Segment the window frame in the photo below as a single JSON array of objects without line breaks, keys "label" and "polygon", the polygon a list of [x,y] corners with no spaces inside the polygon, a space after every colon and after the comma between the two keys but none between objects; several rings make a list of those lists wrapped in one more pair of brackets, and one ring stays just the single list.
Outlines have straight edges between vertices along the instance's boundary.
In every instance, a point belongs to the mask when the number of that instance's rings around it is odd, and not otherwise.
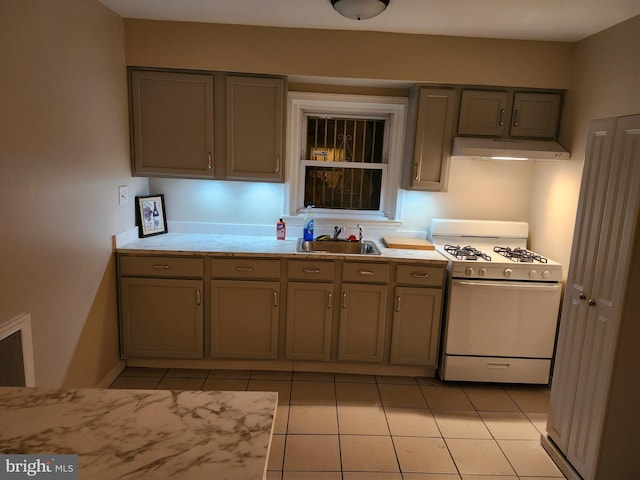
[{"label": "window frame", "polygon": [[[381,191],[380,209],[376,211],[332,209],[316,209],[317,214],[336,218],[373,220],[395,220],[400,216],[398,199],[402,169],[404,136],[408,101],[405,97],[390,97],[382,96],[301,92],[288,92],[289,121],[287,147],[286,183],[288,190],[286,209],[292,217],[304,213],[304,163],[309,160],[302,158],[305,148],[306,117],[310,115],[335,116],[352,118],[359,117],[383,117],[389,121],[385,129],[385,147],[383,157],[386,172]],[[355,167],[350,163],[349,168]]]}]

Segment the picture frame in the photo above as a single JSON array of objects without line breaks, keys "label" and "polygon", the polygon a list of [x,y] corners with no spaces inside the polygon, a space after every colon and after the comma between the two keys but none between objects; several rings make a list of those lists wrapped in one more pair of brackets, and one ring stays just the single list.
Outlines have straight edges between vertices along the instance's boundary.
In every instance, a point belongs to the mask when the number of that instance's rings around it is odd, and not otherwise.
[{"label": "picture frame", "polygon": [[168,232],[167,226],[166,213],[164,198],[164,193],[159,195],[141,196],[136,196],[136,223],[138,227],[140,238],[156,235],[164,234]]}]

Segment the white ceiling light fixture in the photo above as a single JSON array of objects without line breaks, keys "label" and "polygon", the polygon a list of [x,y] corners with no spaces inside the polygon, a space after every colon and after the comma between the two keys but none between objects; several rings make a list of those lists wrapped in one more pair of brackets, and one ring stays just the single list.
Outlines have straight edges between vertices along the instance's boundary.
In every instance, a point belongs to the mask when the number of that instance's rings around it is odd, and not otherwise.
[{"label": "white ceiling light fixture", "polygon": [[389,0],[331,0],[333,8],[345,17],[352,19],[359,20],[372,18],[383,12],[389,4]]}]

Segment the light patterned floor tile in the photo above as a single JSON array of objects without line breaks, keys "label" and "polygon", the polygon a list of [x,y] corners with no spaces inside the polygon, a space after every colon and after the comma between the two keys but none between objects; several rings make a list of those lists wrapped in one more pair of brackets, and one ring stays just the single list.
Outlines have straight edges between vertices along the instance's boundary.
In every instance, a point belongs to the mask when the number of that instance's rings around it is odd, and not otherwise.
[{"label": "light patterned floor tile", "polygon": [[282,471],[267,471],[266,474],[266,480],[282,480]]},{"label": "light patterned floor tile", "polygon": [[507,394],[511,397],[521,410],[525,412],[546,413],[548,409],[550,394],[549,388],[545,386],[546,387],[515,387],[506,389]]},{"label": "light patterned floor tile", "polygon": [[289,421],[287,433],[292,434],[338,434],[338,427],[336,405],[303,405],[291,404],[289,411]]},{"label": "light patterned floor tile", "polygon": [[116,389],[155,389],[159,383],[162,377],[154,377],[132,376],[120,376],[113,382],[109,388]]},{"label": "light patterned floor tile", "polygon": [[462,388],[469,399],[477,410],[488,411],[520,411],[518,407],[507,393],[502,388],[496,387],[467,386]]},{"label": "light patterned floor tile", "polygon": [[486,439],[492,439],[491,434],[485,425],[478,413],[474,411],[433,411],[433,415],[443,437],[446,438]]},{"label": "light patterned floor tile", "polygon": [[266,380],[250,380],[247,387],[247,391],[257,391],[278,392],[278,404],[288,404],[290,400],[291,388],[291,382],[286,381]]},{"label": "light patterned floor tile", "polygon": [[460,474],[464,475],[468,474],[485,475],[516,475],[509,462],[498,445],[495,440],[465,439],[446,439],[447,445]]},{"label": "light patterned floor tile", "polygon": [[457,474],[454,473],[450,474],[439,474],[417,473],[403,473],[403,480],[461,480],[461,477]]},{"label": "light patterned floor tile", "polygon": [[287,435],[287,441],[285,450],[284,467],[284,471],[341,471],[340,450],[338,435]]},{"label": "light patterned floor tile", "polygon": [[539,440],[498,440],[498,443],[511,464],[518,476],[562,476],[561,472],[542,447]]},{"label": "light patterned floor tile", "polygon": [[165,376],[159,383],[156,388],[160,390],[202,390],[205,380],[205,378],[179,378],[177,377],[173,378]]},{"label": "light patterned floor tile", "polygon": [[267,467],[268,470],[273,470],[282,471],[285,447],[285,435],[272,435],[268,462]]},{"label": "light patterned floor tile", "polygon": [[532,423],[540,433],[546,433],[547,417],[549,416],[545,413],[537,413],[525,412],[525,414]]},{"label": "light patterned floor tile", "polygon": [[381,406],[368,406],[338,405],[338,412],[339,430],[341,434],[382,435],[389,435],[389,430],[384,411]]},{"label": "light patterned floor tile", "polygon": [[316,372],[293,372],[293,380],[296,381],[300,380],[301,381],[313,381],[334,382],[334,373]]},{"label": "light patterned floor tile", "polygon": [[267,371],[269,370],[261,371],[255,370],[251,372],[250,380],[270,380],[287,381],[292,379],[292,371]]},{"label": "light patterned floor tile", "polygon": [[376,383],[376,379],[374,375],[351,374],[345,374],[335,373],[335,381],[343,383]]},{"label": "light patterned floor tile", "polygon": [[243,370],[221,369],[214,369],[210,370],[208,378],[233,379],[244,379],[248,380],[251,376],[251,370]]},{"label": "light patterned floor tile", "polygon": [[195,369],[175,368],[171,368],[166,372],[165,378],[201,378],[203,379],[208,377],[209,373],[209,369]]},{"label": "light patterned floor tile", "polygon": [[282,480],[342,480],[342,476],[341,472],[291,472],[285,471]]},{"label": "light patterned floor tile", "polygon": [[399,473],[385,472],[343,472],[342,480],[403,480],[403,476]]},{"label": "light patterned floor tile", "polygon": [[420,387],[429,406],[433,410],[457,410],[474,411],[475,409],[461,387],[457,386],[437,386],[421,385]]},{"label": "light patterned floor tile", "polygon": [[419,408],[427,408],[427,404],[418,385],[377,384],[383,404],[386,407]]},{"label": "light patterned floor tile", "polygon": [[433,437],[440,437],[440,432],[432,414],[428,409],[400,408],[396,408],[386,407],[385,412],[390,432],[394,436],[410,436]]},{"label": "light patterned floor tile", "polygon": [[378,384],[395,384],[416,385],[417,383],[416,378],[407,376],[385,376],[379,375],[375,377]]},{"label": "light patterned floor tile", "polygon": [[390,472],[399,472],[398,464],[391,437],[385,436],[345,435],[340,435],[340,449],[342,460],[342,471]]},{"label": "light patterned floor tile", "polygon": [[377,384],[361,383],[335,383],[337,405],[360,405],[365,406],[382,405]]},{"label": "light patterned floor tile", "polygon": [[158,368],[136,367],[126,367],[120,374],[120,376],[132,376],[153,377],[160,378],[166,374],[167,368]]},{"label": "light patterned floor tile", "polygon": [[461,480],[520,480],[517,476],[510,475],[506,476],[500,475],[499,476],[493,475],[463,475]]},{"label": "light patterned floor tile", "polygon": [[285,404],[278,404],[276,411],[276,417],[274,425],[273,434],[287,434],[289,411],[289,405]]},{"label": "light patterned floor tile", "polygon": [[401,470],[404,474],[408,472],[442,474],[446,473],[457,474],[455,465],[443,439],[439,438],[405,437],[393,437],[393,440]]},{"label": "light patterned floor tile", "polygon": [[216,378],[209,378],[204,381],[203,390],[226,391],[243,391],[247,389],[248,384],[249,380],[247,379]]},{"label": "light patterned floor tile", "polygon": [[519,412],[479,412],[480,416],[491,433],[494,439],[516,439],[535,440],[540,438],[540,433],[525,415]]},{"label": "light patterned floor tile", "polygon": [[291,399],[291,404],[327,405],[336,405],[335,388],[335,383],[329,382],[295,381],[292,386]]}]

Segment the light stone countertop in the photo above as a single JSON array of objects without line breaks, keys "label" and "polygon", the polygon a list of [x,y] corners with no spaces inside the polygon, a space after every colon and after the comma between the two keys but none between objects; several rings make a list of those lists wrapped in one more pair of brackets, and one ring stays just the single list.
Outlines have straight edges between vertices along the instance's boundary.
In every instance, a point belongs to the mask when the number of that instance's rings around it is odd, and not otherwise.
[{"label": "light stone countertop", "polygon": [[130,479],[178,479],[261,480],[265,475],[278,393],[270,392],[241,392],[79,389],[0,387],[0,452],[6,454],[78,454],[79,479],[103,480]]},{"label": "light stone countertop", "polygon": [[138,254],[204,255],[253,256],[287,258],[345,258],[370,261],[409,261],[417,263],[446,265],[447,259],[434,250],[393,249],[384,247],[379,241],[374,241],[383,255],[350,255],[326,253],[302,253],[296,251],[297,239],[278,240],[273,237],[260,236],[172,233],[137,239],[117,248],[117,253]]}]

